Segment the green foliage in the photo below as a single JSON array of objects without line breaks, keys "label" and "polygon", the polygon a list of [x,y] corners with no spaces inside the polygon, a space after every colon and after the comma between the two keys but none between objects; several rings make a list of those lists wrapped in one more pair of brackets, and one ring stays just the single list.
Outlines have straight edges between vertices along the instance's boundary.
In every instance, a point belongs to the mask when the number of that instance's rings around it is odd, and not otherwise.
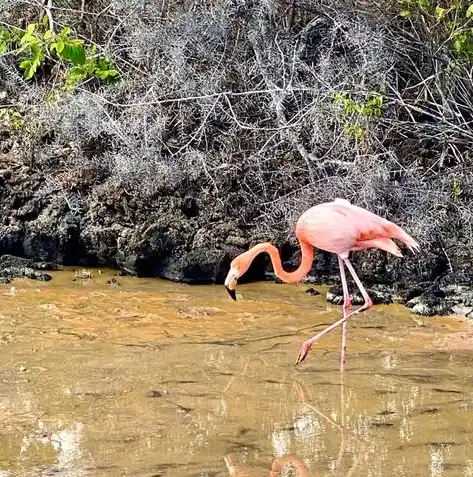
[{"label": "green foliage", "polygon": [[20,129],[23,124],[23,118],[21,114],[17,111],[11,108],[0,108],[0,125],[10,128],[16,129]]},{"label": "green foliage", "polygon": [[119,74],[117,70],[113,68],[113,64],[111,60],[105,57],[89,56],[83,64],[73,66],[69,72],[66,79],[66,89],[72,89],[81,81],[89,77],[95,77],[104,82],[112,82],[117,79]]},{"label": "green foliage", "polygon": [[439,44],[444,42],[448,45],[451,52],[459,59],[473,61],[473,30],[472,26],[473,18],[473,3],[469,0],[396,0],[400,8],[399,13],[401,17],[409,17],[414,21],[418,21],[428,29],[429,34],[436,38]]},{"label": "green foliage", "polygon": [[24,77],[29,80],[36,76],[40,68],[48,61],[65,70],[65,89],[71,90],[81,81],[91,78],[95,78],[103,82],[111,82],[117,80],[119,75],[111,59],[102,55],[97,55],[95,47],[86,45],[84,40],[73,37],[70,27],[64,27],[58,34],[47,27],[47,23],[44,19],[40,22],[29,24],[26,29],[0,27],[0,54],[10,51],[18,56],[18,67],[24,71]]},{"label": "green foliage", "polygon": [[334,104],[342,105],[343,116],[347,119],[344,129],[345,133],[359,139],[363,137],[365,133],[365,129],[360,123],[372,118],[379,118],[383,113],[385,105],[385,96],[379,92],[371,91],[366,96],[363,102],[352,99],[347,92],[342,92],[336,93],[333,97]]},{"label": "green foliage", "polygon": [[463,193],[463,188],[462,190],[461,185],[456,178],[453,178],[452,183],[452,185],[451,196],[454,201],[456,201],[460,198]]}]

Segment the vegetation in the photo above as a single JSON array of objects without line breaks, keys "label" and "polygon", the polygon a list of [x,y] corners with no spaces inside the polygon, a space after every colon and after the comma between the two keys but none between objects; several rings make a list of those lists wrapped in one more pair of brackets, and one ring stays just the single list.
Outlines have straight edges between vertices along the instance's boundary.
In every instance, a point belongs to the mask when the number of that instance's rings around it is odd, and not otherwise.
[{"label": "vegetation", "polygon": [[163,198],[193,196],[200,212],[198,229],[211,230],[216,220],[233,220],[256,236],[287,241],[297,215],[309,205],[341,196],[400,223],[425,245],[425,251],[444,258],[450,265],[465,259],[461,248],[473,246],[472,118],[473,104],[473,3],[463,0],[388,0],[384,1],[270,0],[155,2],[148,0],[69,0],[42,2],[8,0],[0,13],[0,81],[6,92],[0,100],[0,150],[16,163],[23,162],[49,179],[41,185],[44,196],[57,196],[81,218],[100,197],[115,197],[118,190],[134,200],[152,203]]},{"label": "vegetation", "polygon": [[57,35],[52,28],[45,27],[49,17],[45,14],[40,22],[28,24],[25,30],[9,25],[0,27],[0,53],[4,54],[11,53],[18,58],[18,66],[24,73],[25,79],[29,80],[38,74],[40,68],[48,61],[52,66],[56,65],[65,69],[65,89],[71,89],[80,82],[89,78],[96,78],[103,81],[112,81],[118,78],[118,71],[112,68],[112,62],[108,57],[96,55],[96,45],[92,45],[87,51],[84,45],[84,40],[76,38],[71,38],[71,29],[66,25]]}]

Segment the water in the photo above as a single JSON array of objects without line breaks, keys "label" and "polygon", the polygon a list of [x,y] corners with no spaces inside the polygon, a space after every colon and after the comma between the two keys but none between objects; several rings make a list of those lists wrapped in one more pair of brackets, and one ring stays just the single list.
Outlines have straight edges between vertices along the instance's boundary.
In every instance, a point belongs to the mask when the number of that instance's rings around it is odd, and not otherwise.
[{"label": "water", "polygon": [[233,303],[222,286],[191,287],[158,280],[119,277],[120,286],[107,285],[113,273],[93,271],[94,278],[74,280],[73,270],[57,272],[50,283],[19,279],[0,289],[0,476],[186,477],[195,476],[277,476],[278,462],[297,461],[299,474],[292,465],[285,465],[280,475],[377,477],[390,476],[473,477],[473,396],[471,334],[464,322],[455,318],[413,319],[406,308],[377,306],[372,312],[355,318],[349,326],[347,371],[342,378],[338,371],[340,331],[331,332],[314,346],[303,365],[293,366],[301,342],[339,317],[340,308],[327,304],[322,297],[304,295],[304,287],[266,283],[239,286],[240,300]]}]

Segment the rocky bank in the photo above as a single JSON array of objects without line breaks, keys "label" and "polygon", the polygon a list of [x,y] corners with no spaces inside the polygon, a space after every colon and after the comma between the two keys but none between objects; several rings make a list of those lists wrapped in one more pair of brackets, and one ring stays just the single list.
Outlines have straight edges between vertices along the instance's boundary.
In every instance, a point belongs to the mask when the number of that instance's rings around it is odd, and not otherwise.
[{"label": "rocky bank", "polygon": [[[191,284],[222,283],[233,257],[260,241],[270,241],[280,248],[284,266],[291,270],[299,264],[299,250],[291,231],[300,213],[312,205],[342,197],[400,224],[422,245],[422,253],[398,259],[378,250],[353,253],[353,265],[378,302],[401,301],[421,315],[470,312],[473,252],[473,153],[471,50],[451,43],[453,27],[468,46],[471,42],[467,4],[459,1],[438,20],[435,7],[413,2],[388,1],[382,10],[373,2],[225,0],[217,2],[150,2],[146,0],[76,2],[78,10],[10,0],[0,11],[0,254],[24,259],[13,264],[11,257],[0,260],[0,274],[4,282],[18,275],[47,280],[44,265],[109,266],[137,276],[159,277]],[[333,255],[318,251],[307,282],[335,284],[327,299],[340,301],[338,262]],[[247,280],[273,279],[269,257],[260,255],[243,279]],[[59,42],[68,43],[68,57],[51,46]]]},{"label": "rocky bank", "polygon": [[[86,177],[77,177],[74,186],[89,194],[83,208],[72,210],[60,189],[53,191],[43,173],[23,166],[19,167],[4,154],[1,166],[0,206],[3,219],[0,228],[0,283],[7,283],[16,277],[26,276],[33,279],[46,280],[52,278],[45,271],[57,269],[61,265],[74,265],[86,267],[108,266],[129,274],[145,277],[158,277],[190,284],[223,283],[231,259],[257,242],[269,237],[262,237],[241,223],[234,215],[202,207],[203,199],[198,192],[178,191],[172,196],[158,197],[152,202],[140,202],[135,198],[130,199],[124,190],[115,188],[91,189]],[[379,251],[364,251],[352,254],[352,260],[375,303],[403,303],[419,315],[473,314],[473,289],[466,283],[454,283],[455,277],[446,267],[442,270],[438,262],[440,258],[430,255],[413,255],[407,251],[403,260]],[[306,285],[333,284],[326,299],[335,304],[342,304],[342,291],[339,282],[338,263],[334,255],[318,250],[312,270],[305,280]],[[275,280],[269,257],[261,254],[241,281]],[[299,261],[299,249],[292,239],[283,241],[277,235],[274,242],[279,246],[285,268],[295,269]],[[360,293],[352,293],[352,304],[363,303]],[[427,270],[427,281],[420,270]],[[443,271],[444,277],[437,275],[438,271]],[[309,293],[316,294],[313,289],[307,288]]]}]

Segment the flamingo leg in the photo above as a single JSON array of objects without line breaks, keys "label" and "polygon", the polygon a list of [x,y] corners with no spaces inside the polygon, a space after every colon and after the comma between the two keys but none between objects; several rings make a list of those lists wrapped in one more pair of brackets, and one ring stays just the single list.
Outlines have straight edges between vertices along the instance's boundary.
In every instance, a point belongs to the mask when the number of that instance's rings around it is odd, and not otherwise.
[{"label": "flamingo leg", "polygon": [[372,307],[373,303],[362,283],[355,271],[347,257],[344,262],[353,278],[362,295],[365,302],[361,307],[354,311],[348,316],[351,316],[357,314]]},{"label": "flamingo leg", "polygon": [[[326,328],[302,344],[296,361],[296,365],[304,360],[313,343],[318,340],[327,333],[340,325],[344,325],[350,317],[363,311],[370,308],[373,304],[373,303],[367,292],[356,273],[348,258],[344,259],[340,259],[340,267],[342,282],[342,286],[344,294],[343,317],[339,320]],[[350,302],[344,269],[343,270],[342,262],[346,265],[365,301],[363,305],[357,309],[349,313],[348,312]],[[347,329],[345,328],[342,332],[342,346],[341,371],[343,371],[346,358],[346,347]],[[348,300],[346,300],[346,296],[348,296]]]},{"label": "flamingo leg", "polygon": [[[338,256],[339,265],[344,299],[343,304],[343,318],[347,318],[349,315],[349,311],[351,306],[351,302],[347,285],[344,267],[344,263],[342,258]],[[343,372],[345,368],[346,360],[347,338],[347,330],[348,322],[346,319],[342,324],[341,350],[340,367],[340,371]]]}]

